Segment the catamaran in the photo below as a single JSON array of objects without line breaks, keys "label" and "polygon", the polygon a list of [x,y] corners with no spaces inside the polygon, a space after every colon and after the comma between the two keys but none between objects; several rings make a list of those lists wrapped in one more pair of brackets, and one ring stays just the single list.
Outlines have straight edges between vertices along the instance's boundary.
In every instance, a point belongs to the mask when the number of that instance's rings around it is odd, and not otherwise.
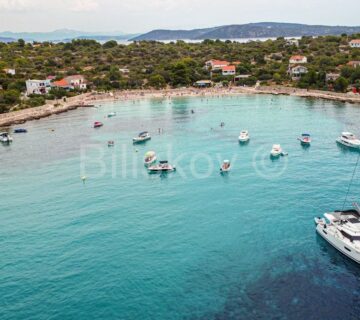
[{"label": "catamaran", "polygon": [[319,217],[315,218],[316,230],[318,234],[334,247],[342,253],[356,262],[360,264],[360,208],[358,204],[354,202],[354,209],[337,211],[329,213],[325,213],[323,218]]}]

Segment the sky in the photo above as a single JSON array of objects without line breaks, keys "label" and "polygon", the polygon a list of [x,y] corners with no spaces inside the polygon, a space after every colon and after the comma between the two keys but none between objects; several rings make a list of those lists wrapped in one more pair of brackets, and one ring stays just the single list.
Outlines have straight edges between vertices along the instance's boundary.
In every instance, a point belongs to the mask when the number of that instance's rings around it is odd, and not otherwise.
[{"label": "sky", "polygon": [[202,0],[0,0],[0,31],[10,31],[19,32],[52,31],[56,29],[73,29],[82,31],[101,32],[121,31],[125,33],[141,33],[156,29],[187,29],[208,27],[232,24],[242,24],[252,22],[291,22],[311,24],[342,25],[360,25],[359,10],[359,0],[303,0],[299,1],[283,0],[228,0],[224,1]]}]

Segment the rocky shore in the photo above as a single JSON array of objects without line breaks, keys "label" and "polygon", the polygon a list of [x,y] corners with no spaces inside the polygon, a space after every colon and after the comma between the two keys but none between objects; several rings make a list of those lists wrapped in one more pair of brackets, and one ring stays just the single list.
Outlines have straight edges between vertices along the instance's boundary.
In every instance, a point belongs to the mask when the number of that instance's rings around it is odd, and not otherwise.
[{"label": "rocky shore", "polygon": [[69,111],[81,107],[90,107],[96,104],[103,102],[127,100],[138,100],[146,98],[164,98],[187,97],[194,97],[196,96],[205,97],[244,94],[260,94],[287,95],[308,98],[323,99],[341,102],[354,103],[360,104],[360,95],[351,93],[340,93],[301,89],[281,86],[273,86],[263,87],[259,86],[257,87],[245,87],[213,88],[202,89],[190,88],[172,89],[156,90],[138,90],[120,91],[108,93],[88,93],[73,97],[57,103],[51,102],[43,106],[0,114],[0,127],[5,127],[30,121]]}]

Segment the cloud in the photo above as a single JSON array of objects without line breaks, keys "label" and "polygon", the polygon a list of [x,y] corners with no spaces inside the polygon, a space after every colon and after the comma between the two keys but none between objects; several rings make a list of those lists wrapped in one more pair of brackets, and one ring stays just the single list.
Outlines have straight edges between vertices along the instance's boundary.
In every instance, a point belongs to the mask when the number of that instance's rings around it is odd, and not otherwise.
[{"label": "cloud", "polygon": [[95,0],[77,0],[73,2],[72,1],[72,6],[69,8],[73,11],[79,12],[88,11],[92,11],[96,10],[99,6],[99,3]]},{"label": "cloud", "polygon": [[0,10],[9,11],[21,11],[26,10],[30,8],[35,7],[40,2],[37,0],[0,0]]}]

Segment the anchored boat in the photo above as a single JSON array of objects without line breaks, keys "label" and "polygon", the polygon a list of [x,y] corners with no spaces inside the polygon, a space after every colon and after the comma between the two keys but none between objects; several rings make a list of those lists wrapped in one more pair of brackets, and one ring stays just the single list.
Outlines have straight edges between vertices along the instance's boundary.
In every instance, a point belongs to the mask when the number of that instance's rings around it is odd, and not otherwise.
[{"label": "anchored boat", "polygon": [[238,139],[239,139],[239,142],[242,143],[248,142],[250,138],[249,133],[247,130],[243,130],[245,131],[241,131],[241,132]]},{"label": "anchored boat", "polygon": [[349,132],[343,132],[340,137],[335,141],[340,144],[341,144],[350,148],[360,149],[360,141],[353,133]]},{"label": "anchored boat", "polygon": [[156,153],[154,151],[150,151],[145,154],[144,164],[147,166],[148,166],[152,164],[157,161]]},{"label": "anchored boat", "polygon": [[150,132],[144,131],[146,132],[141,132],[138,136],[133,138],[133,143],[141,143],[147,141],[151,139],[151,137],[149,133]]},{"label": "anchored boat", "polygon": [[310,134],[306,133],[303,133],[298,139],[302,145],[310,145],[311,143],[311,138]]},{"label": "anchored boat", "polygon": [[103,126],[103,123],[99,121],[95,121],[97,122],[94,122],[94,128],[98,128]]},{"label": "anchored boat", "polygon": [[109,118],[116,116],[116,112],[111,112],[106,116]]},{"label": "anchored boat", "polygon": [[229,160],[224,160],[222,165],[220,169],[220,172],[229,172],[231,169],[231,164]]},{"label": "anchored boat", "polygon": [[8,132],[1,132],[0,135],[0,142],[5,143],[9,143],[13,141],[13,139],[9,134]]},{"label": "anchored boat", "polygon": [[283,151],[282,150],[281,145],[277,144],[274,144],[271,151],[271,156],[274,157],[280,157],[278,156],[282,155]]},{"label": "anchored boat", "polygon": [[15,129],[14,128],[14,133],[27,133],[27,129],[19,128]]},{"label": "anchored boat", "polygon": [[168,163],[168,161],[160,161],[158,165],[154,165],[149,167],[148,169],[149,173],[156,173],[167,172],[171,172],[176,170],[176,167]]},{"label": "anchored boat", "polygon": [[354,209],[337,211],[329,213],[325,213],[323,218],[319,217],[315,218],[316,232],[335,248],[348,257],[360,264],[360,208],[358,204],[354,202]]}]

